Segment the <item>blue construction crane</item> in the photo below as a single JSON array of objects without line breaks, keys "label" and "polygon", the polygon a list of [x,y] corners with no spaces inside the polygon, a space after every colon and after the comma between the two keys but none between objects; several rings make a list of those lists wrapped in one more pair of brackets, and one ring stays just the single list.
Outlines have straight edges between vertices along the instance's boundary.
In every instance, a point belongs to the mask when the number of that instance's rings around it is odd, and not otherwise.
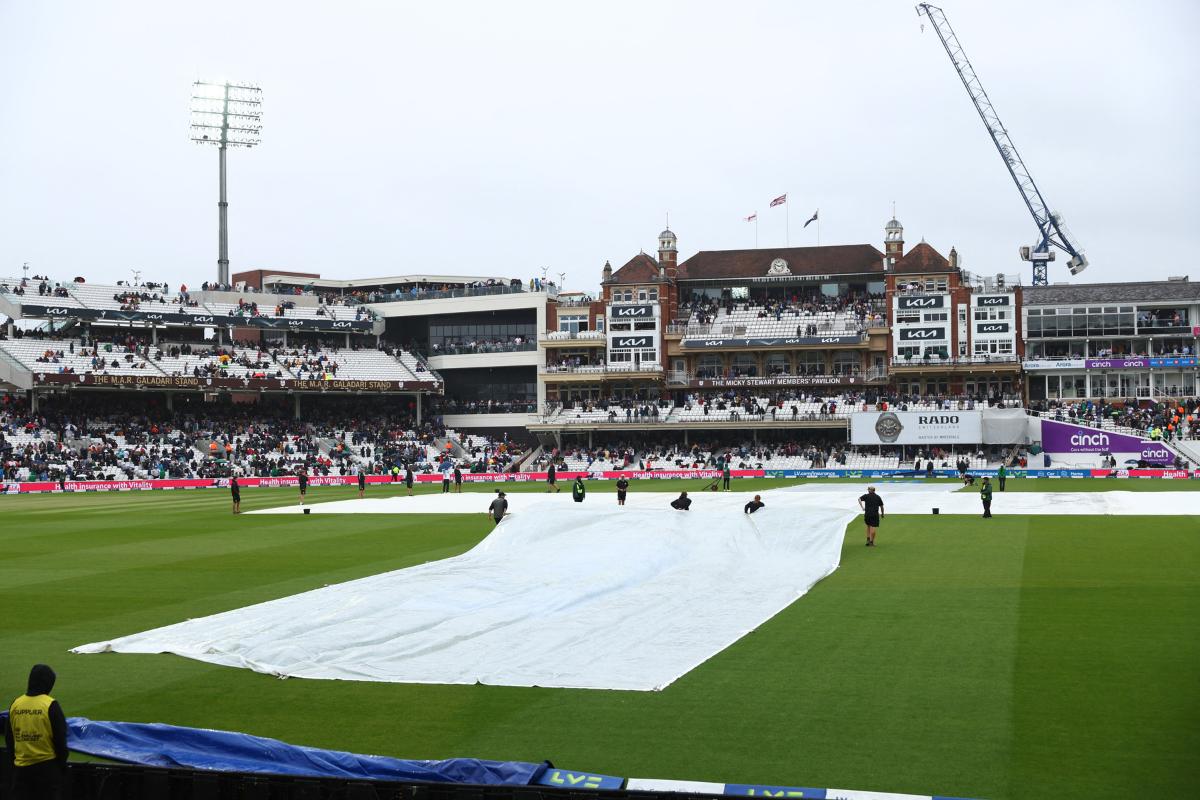
[{"label": "blue construction crane", "polygon": [[1060,214],[1048,211],[1047,205],[993,106],[941,8],[925,3],[916,6],[917,13],[928,18],[937,34],[1020,192],[1038,228],[1040,239],[1034,247],[1024,246],[1019,250],[1021,258],[1033,264],[1033,285],[1047,285],[1047,263],[1054,260],[1055,254],[1051,246],[1062,250],[1070,256],[1067,266],[1072,275],[1077,275],[1088,266],[1087,258],[1066,227]]}]

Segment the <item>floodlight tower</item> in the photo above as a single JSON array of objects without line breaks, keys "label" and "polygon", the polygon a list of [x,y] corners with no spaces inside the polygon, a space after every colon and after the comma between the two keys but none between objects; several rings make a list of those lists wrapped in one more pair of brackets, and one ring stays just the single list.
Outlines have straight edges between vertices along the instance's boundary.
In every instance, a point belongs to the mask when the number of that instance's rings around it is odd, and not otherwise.
[{"label": "floodlight tower", "polygon": [[219,149],[219,237],[218,280],[219,284],[229,284],[226,179],[226,152],[229,147],[253,147],[261,142],[261,88],[240,83],[195,81],[192,89],[190,139],[196,143],[216,145]]}]

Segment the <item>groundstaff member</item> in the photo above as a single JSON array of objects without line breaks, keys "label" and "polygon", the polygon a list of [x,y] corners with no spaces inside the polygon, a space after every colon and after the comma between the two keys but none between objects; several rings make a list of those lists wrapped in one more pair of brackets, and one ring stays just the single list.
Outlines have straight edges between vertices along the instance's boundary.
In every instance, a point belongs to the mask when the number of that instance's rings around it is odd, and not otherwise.
[{"label": "groundstaff member", "polygon": [[49,666],[37,663],[30,671],[26,693],[15,700],[10,707],[8,723],[5,729],[5,740],[13,776],[12,784],[17,798],[59,798],[68,755],[67,742],[67,727],[64,714],[58,702],[49,695],[57,676]]},{"label": "groundstaff member", "polygon": [[231,477],[230,486],[231,493],[233,514],[240,514],[240,488],[236,476]]},{"label": "groundstaff member", "polygon": [[687,496],[687,492],[683,491],[677,499],[671,502],[671,507],[677,510],[689,510],[692,503],[692,500]]},{"label": "groundstaff member", "polygon": [[559,490],[556,480],[557,476],[555,464],[551,462],[548,468],[547,475],[547,483],[548,487],[547,492],[553,491],[558,494]]},{"label": "groundstaff member", "polygon": [[867,494],[862,495],[858,500],[860,507],[863,511],[867,534],[866,546],[874,546],[877,528],[884,513],[884,502],[876,493],[875,486],[868,486]]},{"label": "groundstaff member", "polygon": [[992,518],[991,506],[993,490],[989,477],[984,477],[982,483],[980,495],[983,507],[983,518]]},{"label": "groundstaff member", "polygon": [[413,485],[414,481],[414,475],[410,464],[405,464],[405,484],[407,488],[407,495],[412,496]]},{"label": "groundstaff member", "polygon": [[1000,491],[1005,491],[1005,486],[1007,474],[1005,466],[1001,464],[998,470],[997,475]]},{"label": "groundstaff member", "polygon": [[499,490],[496,497],[489,506],[488,512],[492,517],[495,524],[499,523],[507,513],[508,502],[505,498],[505,493]]},{"label": "groundstaff member", "polygon": [[363,499],[365,494],[366,482],[366,471],[362,464],[358,464],[355,468],[357,478],[359,499]]},{"label": "groundstaff member", "polygon": [[586,488],[583,482],[582,476],[577,476],[572,486],[572,497],[575,503],[582,503],[586,494]]},{"label": "groundstaff member", "polygon": [[765,503],[761,502],[761,495],[755,495],[753,500],[747,503],[744,507],[744,514],[752,514],[761,508],[765,507]]},{"label": "groundstaff member", "polygon": [[622,477],[616,483],[617,497],[618,505],[621,506],[625,505],[629,483],[629,482],[626,478]]},{"label": "groundstaff member", "polygon": [[299,497],[300,505],[304,505],[304,503],[309,481],[305,468],[301,468],[297,474],[298,479]]}]

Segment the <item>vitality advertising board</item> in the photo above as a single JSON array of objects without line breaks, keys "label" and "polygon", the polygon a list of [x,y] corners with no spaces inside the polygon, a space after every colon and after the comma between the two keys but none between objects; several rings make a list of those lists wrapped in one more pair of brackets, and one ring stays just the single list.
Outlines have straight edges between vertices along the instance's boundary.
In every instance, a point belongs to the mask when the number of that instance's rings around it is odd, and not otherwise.
[{"label": "vitality advertising board", "polygon": [[855,445],[908,444],[948,444],[952,443],[977,444],[982,442],[982,414],[978,411],[887,411],[883,412],[857,412],[851,416],[851,438]]},{"label": "vitality advertising board", "polygon": [[[228,488],[231,482],[228,478],[206,479],[162,479],[91,481],[36,481],[0,483],[0,494],[42,493],[59,491],[64,488],[69,492]],[[705,469],[681,469],[673,470],[635,471],[627,470],[593,473],[570,471],[560,471],[556,473],[557,480],[569,482],[580,476],[588,480],[645,479],[714,479],[722,476],[721,470]],[[497,483],[546,481],[546,472],[512,473],[478,473],[462,472],[463,483]],[[298,485],[298,478],[292,475],[269,477],[247,477],[238,479],[240,488],[269,488],[292,487]],[[325,476],[313,475],[309,477],[309,486],[326,486],[357,485],[357,476]],[[373,475],[365,477],[368,485],[402,483],[403,473],[394,478],[390,475]],[[764,470],[731,470],[731,476],[738,478],[759,478],[764,476]],[[422,473],[414,476],[417,483],[437,483],[442,481],[441,473]]]}]

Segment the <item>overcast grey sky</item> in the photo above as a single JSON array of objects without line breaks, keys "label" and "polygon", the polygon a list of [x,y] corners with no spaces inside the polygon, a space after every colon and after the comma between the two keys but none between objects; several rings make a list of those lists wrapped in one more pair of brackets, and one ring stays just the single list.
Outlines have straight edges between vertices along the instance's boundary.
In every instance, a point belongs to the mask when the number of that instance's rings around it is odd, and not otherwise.
[{"label": "overcast grey sky", "polygon": [[[83,2],[0,0],[0,275],[18,275],[23,261],[38,273],[112,282],[140,267],[145,279],[197,284],[216,275],[216,151],[188,142],[188,97],[193,79],[225,77],[259,83],[265,92],[263,145],[230,154],[231,269],[285,268],[344,278],[427,272],[521,277],[566,272],[566,288],[595,290],[606,258],[617,267],[641,249],[653,251],[668,212],[684,258],[698,250],[753,247],[755,227],[742,219],[757,210],[760,246],[784,244],[784,209],[767,209],[770,198],[788,192],[792,245],[816,244],[815,226],[800,227],[819,206],[822,244],[879,243],[894,200],[910,247],[923,237],[943,253],[957,245],[968,270],[1030,274],[1015,252],[1035,236],[1032,222],[932,29],[909,2],[752,2],[253,2]],[[1192,0],[1139,2],[945,1],[947,15],[1052,208],[1061,211],[1091,260],[1087,282],[1188,274],[1198,237],[1195,75],[1200,74],[1200,5]],[[1061,260],[1051,266],[1051,281],[1068,277]]]}]

